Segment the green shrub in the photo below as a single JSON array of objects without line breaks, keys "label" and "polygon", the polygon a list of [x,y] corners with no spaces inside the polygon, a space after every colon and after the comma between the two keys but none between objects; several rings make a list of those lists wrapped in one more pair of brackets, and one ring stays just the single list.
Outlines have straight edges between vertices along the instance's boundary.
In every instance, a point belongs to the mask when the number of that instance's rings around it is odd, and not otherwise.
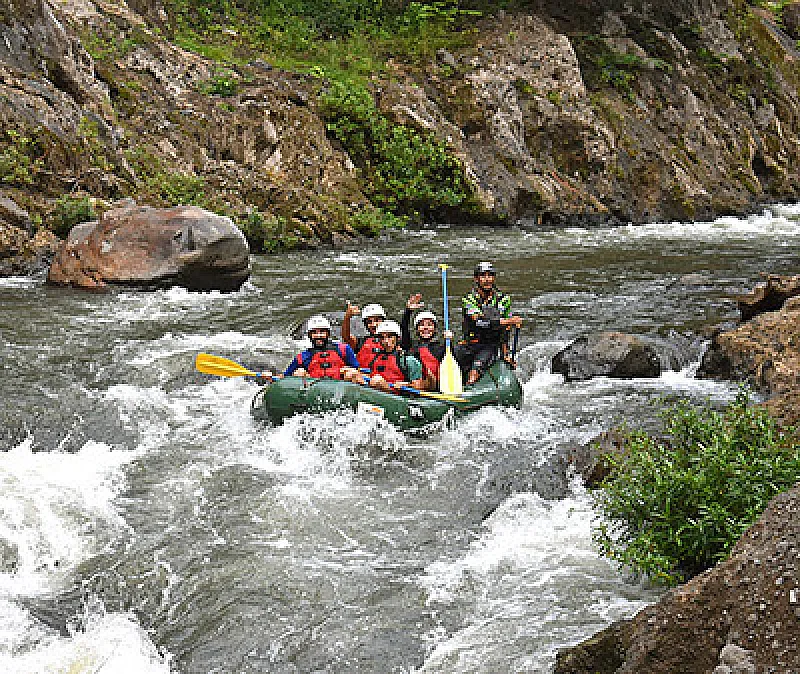
[{"label": "green shrub", "polygon": [[66,238],[74,225],[84,222],[92,221],[97,217],[91,200],[88,196],[76,197],[65,195],[57,199],[54,209],[50,215],[50,229],[59,237]]},{"label": "green shrub", "polygon": [[764,409],[750,406],[747,394],[743,390],[724,412],[694,409],[685,401],[664,412],[665,438],[656,438],[640,432],[629,433],[626,445],[628,451],[619,459],[612,459],[612,472],[594,496],[602,521],[594,530],[594,538],[602,553],[625,567],[663,583],[675,583],[709,568],[725,557],[747,527],[757,519],[773,496],[793,485],[800,477],[800,450],[794,430],[780,431]]},{"label": "green shrub", "polygon": [[289,223],[286,217],[280,216],[266,215],[253,208],[245,217],[238,220],[237,224],[247,240],[252,253],[271,253],[283,250],[293,250],[300,246],[301,240],[296,231],[289,231]]},{"label": "green shrub", "polygon": [[199,83],[197,87],[201,93],[226,97],[235,96],[238,91],[239,83],[237,75],[232,71],[228,69],[223,69],[215,73],[209,80]]},{"label": "green shrub", "polygon": [[393,124],[378,110],[370,93],[365,87],[354,82],[335,81],[320,98],[320,107],[329,133],[340,142],[361,171],[365,184],[364,191],[375,205],[397,215],[405,215],[417,220],[444,215],[454,207],[471,208],[474,191],[465,178],[463,166],[448,150],[446,144],[435,139],[432,135],[406,126]]},{"label": "green shrub", "polygon": [[401,228],[405,226],[407,222],[406,218],[402,217],[398,217],[381,209],[365,209],[350,217],[350,225],[358,232],[370,236],[375,236],[385,229],[397,228]]},{"label": "green shrub", "polygon": [[16,130],[8,129],[0,137],[0,144],[4,145],[0,151],[0,183],[20,185],[29,185],[33,183],[35,176],[41,169],[43,165],[35,141]]}]

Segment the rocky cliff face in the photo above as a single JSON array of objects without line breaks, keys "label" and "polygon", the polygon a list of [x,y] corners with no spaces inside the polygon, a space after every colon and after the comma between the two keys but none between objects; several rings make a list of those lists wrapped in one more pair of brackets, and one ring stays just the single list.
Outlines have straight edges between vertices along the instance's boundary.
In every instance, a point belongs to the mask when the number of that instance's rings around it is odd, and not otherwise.
[{"label": "rocky cliff face", "polygon": [[[525,13],[483,18],[470,45],[458,52],[440,51],[426,69],[390,62],[390,74],[373,85],[376,102],[393,121],[429,131],[445,141],[462,162],[488,220],[504,222],[526,219],[539,223],[692,219],[745,211],[764,201],[796,198],[800,190],[798,67],[794,44],[769,17],[738,2],[579,2],[568,5],[542,0]],[[161,207],[191,201],[259,227],[276,244],[311,246],[358,234],[355,214],[371,209],[351,160],[328,136],[315,104],[320,83],[310,77],[283,72],[256,58],[248,65],[224,66],[165,41],[171,19],[156,0],[0,1],[0,189],[45,226],[58,221],[68,195],[93,197],[100,206],[124,196]]]}]

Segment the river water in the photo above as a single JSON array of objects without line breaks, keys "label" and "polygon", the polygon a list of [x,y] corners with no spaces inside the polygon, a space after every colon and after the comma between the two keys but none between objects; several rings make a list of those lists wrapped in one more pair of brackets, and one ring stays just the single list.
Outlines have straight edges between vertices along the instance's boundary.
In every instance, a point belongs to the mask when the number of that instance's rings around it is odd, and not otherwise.
[{"label": "river water", "polygon": [[[796,272],[800,207],[777,207],[757,216],[700,223],[561,230],[448,228],[398,233],[363,249],[255,258],[252,280],[237,294],[194,294],[181,290],[95,294],[46,287],[39,279],[0,279],[0,400],[0,672],[124,673],[209,672],[549,672],[557,651],[656,600],[660,591],[626,577],[595,553],[591,545],[592,501],[577,480],[551,470],[558,453],[615,425],[653,426],[664,398],[686,397],[719,406],[735,395],[735,386],[694,379],[709,326],[737,317],[732,295],[752,287],[761,271]],[[469,287],[472,266],[491,258],[501,270],[498,281],[525,320],[519,369],[526,396],[522,410],[484,409],[450,427],[407,436],[377,422],[343,414],[295,418],[275,429],[252,422],[247,405],[258,388],[250,380],[210,378],[193,371],[193,356],[202,351],[230,357],[253,369],[284,364],[303,346],[289,337],[292,326],[315,310],[340,310],[346,301],[378,301],[398,316],[410,291],[420,290],[433,310],[442,312],[437,262],[449,263],[451,304]],[[549,358],[572,339],[592,329],[648,334],[659,344],[668,370],[656,380],[566,382],[549,372]]]}]

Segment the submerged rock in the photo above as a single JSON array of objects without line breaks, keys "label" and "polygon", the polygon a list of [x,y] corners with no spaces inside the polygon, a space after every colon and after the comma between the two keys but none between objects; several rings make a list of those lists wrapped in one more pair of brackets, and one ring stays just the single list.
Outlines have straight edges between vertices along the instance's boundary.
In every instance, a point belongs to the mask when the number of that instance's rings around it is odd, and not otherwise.
[{"label": "submerged rock", "polygon": [[152,288],[178,286],[197,291],[236,291],[250,277],[249,247],[240,231],[229,218],[217,215],[196,207],[184,206],[168,209],[130,206],[111,210],[105,213],[98,222],[84,223],[73,228],[68,238],[56,255],[48,275],[48,283],[94,289],[111,284]]},{"label": "submerged rock", "polygon": [[623,378],[658,377],[661,372],[661,361],[655,349],[639,337],[616,332],[600,332],[578,338],[574,342],[554,356],[552,360],[552,373],[563,374],[568,381],[580,381],[600,376]]}]

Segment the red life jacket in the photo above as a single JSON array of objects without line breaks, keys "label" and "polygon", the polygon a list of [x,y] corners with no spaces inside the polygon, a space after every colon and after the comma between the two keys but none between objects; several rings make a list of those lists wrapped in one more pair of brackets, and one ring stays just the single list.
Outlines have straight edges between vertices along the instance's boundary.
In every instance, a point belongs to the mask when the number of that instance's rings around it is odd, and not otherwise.
[{"label": "red life jacket", "polygon": [[361,367],[368,368],[377,354],[381,349],[381,344],[380,339],[374,336],[368,336],[364,338],[362,343],[360,339],[356,346],[360,347],[356,354],[356,357]]},{"label": "red life jacket", "polygon": [[[396,352],[389,353],[381,352],[375,356],[369,366],[371,375],[380,374],[387,383],[394,383],[406,380],[406,375]],[[406,361],[403,357],[403,365]]]},{"label": "red life jacket", "polygon": [[427,346],[419,346],[417,350],[424,372],[430,372],[436,379],[438,382],[439,376],[439,370],[440,362]]},{"label": "red life jacket", "polygon": [[316,350],[318,349],[311,350],[311,358],[304,364],[302,355],[310,353],[307,351],[297,355],[297,360],[298,364],[305,369],[310,377],[319,378],[326,378],[341,379],[340,369],[346,365],[345,356],[345,347],[343,343],[339,342],[333,342],[325,349]]}]

